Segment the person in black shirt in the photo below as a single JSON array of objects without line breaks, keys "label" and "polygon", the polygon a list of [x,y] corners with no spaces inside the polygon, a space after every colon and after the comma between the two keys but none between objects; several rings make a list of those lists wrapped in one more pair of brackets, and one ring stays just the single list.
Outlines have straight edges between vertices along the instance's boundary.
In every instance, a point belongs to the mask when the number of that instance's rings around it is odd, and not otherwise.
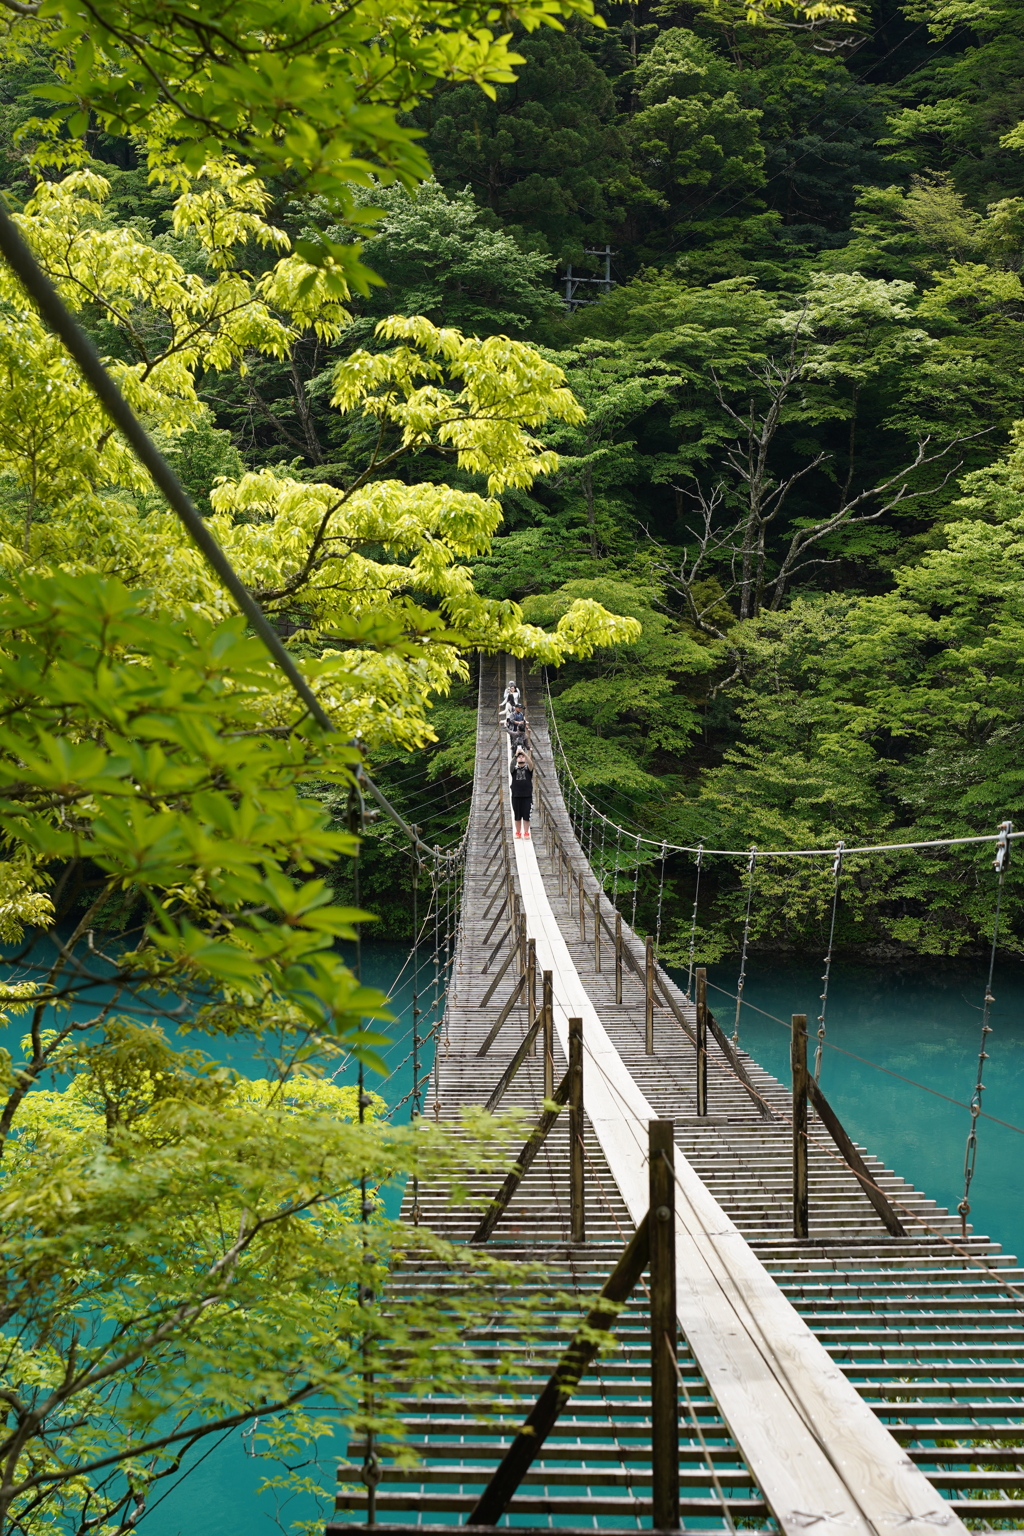
[{"label": "person in black shirt", "polygon": [[515,752],[511,769],[510,783],[513,818],[515,822],[515,836],[530,839],[530,819],[532,803],[533,767],[524,747],[518,747]]}]

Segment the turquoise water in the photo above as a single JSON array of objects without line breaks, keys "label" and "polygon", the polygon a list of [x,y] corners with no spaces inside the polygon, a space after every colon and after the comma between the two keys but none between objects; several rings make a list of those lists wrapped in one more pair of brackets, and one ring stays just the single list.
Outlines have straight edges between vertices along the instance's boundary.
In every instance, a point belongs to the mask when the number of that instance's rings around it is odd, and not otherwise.
[{"label": "turquoise water", "polygon": [[[955,1207],[962,1193],[967,1110],[923,1090],[928,1088],[966,1103],[974,1087],[985,967],[975,964],[896,971],[869,967],[835,967],[831,980],[822,1086],[852,1135],[939,1202]],[[158,1493],[139,1525],[151,1536],[245,1536],[288,1527],[298,1519],[316,1520],[320,1513],[311,1497],[276,1506],[274,1494],[257,1495],[258,1484],[277,1467],[247,1453],[250,1442],[238,1429],[195,1458],[178,1483]],[[768,1071],[789,1082],[789,1014],[806,1012],[813,1037],[820,1005],[820,964],[768,966],[754,959],[748,967],[740,1042]],[[977,1170],[972,1190],[972,1221],[1014,1253],[1024,1252],[1024,1139],[1018,1132],[984,1120],[980,1124]],[[1024,970],[1008,961],[997,970],[984,1104],[990,1114],[1024,1127]],[[396,992],[388,1060],[394,1075],[378,1087],[391,1104],[405,1097],[411,1086],[411,985],[407,974]],[[387,990],[405,957],[399,945],[366,944],[363,953],[363,980]],[[254,1054],[237,1041],[229,1046],[231,1063],[244,1072],[263,1073]],[[719,1021],[731,1034],[734,1004],[714,989],[709,996]],[[713,986],[734,992],[737,967],[725,963],[708,973]],[[320,1480],[329,1488],[340,1446],[324,1447],[320,1460]],[[831,1047],[839,1047],[878,1065],[868,1065]],[[916,1080],[915,1088],[878,1068]]]},{"label": "turquoise water", "polygon": [[[277,1503],[281,1495],[256,1493],[263,1477],[280,1472],[279,1464],[254,1454],[252,1436],[237,1428],[216,1441],[197,1447],[174,1480],[154,1490],[153,1500],[138,1524],[150,1536],[252,1536],[260,1531],[289,1530],[293,1521],[322,1519],[326,1514],[311,1496]],[[391,1072],[385,1080],[369,1072],[366,1083],[391,1105],[398,1105],[397,1118],[409,1119],[409,1103],[401,1103],[412,1089],[412,973],[407,968],[399,979],[390,1006],[396,1021],[379,1026],[392,1040],[381,1052]],[[241,1036],[217,1041],[197,1032],[182,1031],[173,1037],[176,1045],[199,1048],[250,1077],[266,1076],[266,1067],[252,1041]],[[389,993],[407,957],[404,947],[398,944],[363,944],[361,973],[364,984]],[[324,1441],[320,1463],[305,1466],[304,1475],[318,1477],[328,1489],[333,1486],[335,1465],[343,1446]],[[426,1010],[431,1000],[433,973],[424,963],[418,975],[419,1007]],[[14,1051],[25,1028],[24,1021],[16,1020],[0,1035]],[[385,1210],[397,1216],[402,1190],[384,1190]],[[358,1068],[351,1062],[334,1078],[339,1084],[355,1083]],[[421,1035],[430,1029],[434,1016],[420,1012]],[[421,1057],[423,1072],[432,1067],[432,1050]]]},{"label": "turquoise water", "polygon": [[[280,1464],[253,1454],[251,1436],[236,1428],[210,1448],[198,1447],[178,1480],[169,1489],[156,1491],[151,1505],[138,1524],[148,1536],[256,1536],[262,1531],[289,1530],[294,1521],[326,1518],[327,1508],[320,1509],[312,1497],[282,1499],[281,1494],[256,1492],[263,1478],[278,1473]],[[391,1044],[382,1051],[392,1075],[384,1080],[367,1073],[367,1085],[393,1105],[406,1098],[412,1087],[412,975],[407,969],[394,991],[390,1006],[396,1021],[380,1028],[391,1036]],[[363,984],[389,992],[407,956],[401,944],[363,944],[361,974]],[[335,1466],[344,1446],[322,1441],[320,1457],[304,1466],[302,1475],[316,1477],[328,1490],[333,1487]],[[264,1071],[253,1051],[242,1043],[227,1042],[231,1052],[224,1055],[241,1072],[261,1076]],[[425,967],[419,975],[420,1008],[428,1003],[432,976]],[[397,1215],[402,1190],[384,1191],[387,1214]],[[338,1083],[355,1083],[357,1072],[354,1062],[335,1077]],[[188,1041],[209,1049],[210,1040],[189,1036]],[[410,1117],[407,1102],[396,1111],[400,1120]],[[421,1033],[429,1028],[431,1018],[420,1018]],[[422,1069],[432,1065],[432,1053]]]},{"label": "turquoise water", "polygon": [[[833,966],[829,989],[821,1086],[851,1135],[939,1203],[954,1209],[962,1197],[969,1112],[924,1089],[968,1103],[976,1080],[986,965],[981,963],[896,970],[864,966]],[[742,1047],[783,1082],[789,1084],[789,1021],[791,1013],[807,1013],[813,1058],[821,989],[821,964],[766,966],[756,960],[749,962],[740,1031]],[[1024,1256],[1024,1134],[981,1118],[970,1217],[975,1230],[990,1235],[1012,1253]],[[1009,958],[996,966],[983,1100],[985,1113],[1024,1128],[1024,967]],[[709,988],[709,1001],[720,1023],[731,1035],[736,1006],[730,997]],[[709,969],[709,981],[730,993],[736,992],[736,966],[722,965]],[[923,1084],[915,1088],[879,1068]],[[841,1052],[847,1051],[878,1065],[869,1065]],[[775,1021],[755,1012],[755,1008],[777,1016]]]}]

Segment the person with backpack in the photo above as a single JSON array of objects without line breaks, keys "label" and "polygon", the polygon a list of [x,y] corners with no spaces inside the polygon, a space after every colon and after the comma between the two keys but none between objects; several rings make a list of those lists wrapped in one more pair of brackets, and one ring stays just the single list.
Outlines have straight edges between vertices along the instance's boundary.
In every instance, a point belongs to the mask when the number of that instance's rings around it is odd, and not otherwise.
[{"label": "person with backpack", "polygon": [[532,762],[524,746],[519,746],[514,752],[510,778],[512,812],[515,825],[515,837],[530,838],[530,821],[533,793],[533,769]]},{"label": "person with backpack", "polygon": [[520,747],[526,747],[528,736],[528,724],[522,704],[514,706],[508,721],[507,728],[510,736],[513,753]]}]

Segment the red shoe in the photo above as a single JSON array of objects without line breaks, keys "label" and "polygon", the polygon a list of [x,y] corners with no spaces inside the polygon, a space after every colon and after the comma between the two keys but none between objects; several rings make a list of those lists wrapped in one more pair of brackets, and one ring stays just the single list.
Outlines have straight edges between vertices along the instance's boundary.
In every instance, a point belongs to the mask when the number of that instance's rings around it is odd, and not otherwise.
[{"label": "red shoe", "polygon": [[517,830],[514,834],[516,838],[519,838],[523,835]]},{"label": "red shoe", "polygon": [[528,828],[523,835],[526,839],[530,839],[531,834]]}]

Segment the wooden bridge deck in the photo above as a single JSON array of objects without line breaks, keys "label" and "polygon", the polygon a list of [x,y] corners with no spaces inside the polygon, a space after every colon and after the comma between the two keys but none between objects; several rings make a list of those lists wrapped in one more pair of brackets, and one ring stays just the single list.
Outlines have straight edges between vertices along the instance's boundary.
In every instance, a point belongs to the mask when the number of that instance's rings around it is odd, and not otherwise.
[{"label": "wooden bridge deck", "polygon": [[[494,925],[501,870],[507,857],[542,967],[555,971],[556,1078],[564,1068],[566,1016],[585,1017],[587,1242],[569,1242],[567,1129],[556,1125],[490,1241],[501,1257],[543,1262],[549,1294],[577,1294],[580,1313],[606,1278],[646,1204],[645,1146],[637,1129],[650,1115],[675,1120],[677,1146],[680,1370],[684,1387],[680,1455],[683,1523],[705,1527],[773,1525],[791,1533],[826,1524],[852,1532],[1024,1527],[1024,1273],[987,1238],[971,1236],[965,1254],[942,1239],[960,1223],[865,1153],[872,1177],[898,1205],[908,1236],[890,1238],[856,1180],[811,1121],[809,1240],[792,1240],[789,1095],[776,1080],[742,1055],[751,1084],[776,1117],[765,1118],[716,1044],[709,1055],[708,1116],[696,1116],[694,1048],[670,1007],[655,1009],[655,1053],[645,1054],[645,991],[627,970],[617,1006],[610,944],[596,971],[591,914],[580,929],[577,886],[570,897],[552,833],[611,925],[615,914],[585,862],[558,789],[539,698],[531,697],[537,796],[531,842],[512,841],[507,798],[507,752],[496,719],[504,666],[482,664],[476,771],[457,962],[427,1110],[444,1120],[485,1101],[526,1031],[526,1008],[515,1006],[487,1057],[477,1055],[518,977],[512,964],[486,1007],[480,1004],[512,941],[507,938],[486,976],[482,968],[507,924]],[[649,1336],[643,1290],[621,1315],[619,1350],[588,1371],[514,1501],[506,1523],[534,1527],[635,1529],[650,1526]],[[544,1338],[527,1367],[482,1409],[471,1395],[410,1400],[406,1424],[423,1460],[411,1468],[388,1462],[376,1502],[381,1526],[463,1523],[568,1339],[553,1299]],[[467,1241],[495,1191],[495,1179],[466,1172],[475,1202],[453,1206],[445,1189],[420,1191],[422,1219],[456,1241]],[[335,1532],[366,1519],[365,1493],[354,1466],[341,1469]],[[528,1057],[503,1103],[539,1113],[542,1078],[540,1056]],[[467,1341],[467,1368],[511,1344],[498,1320]],[[411,1262],[392,1279],[394,1295],[436,1278],[427,1262]],[[659,984],[692,1026],[693,1009],[663,976]],[[642,944],[626,930],[627,940],[642,966]]]}]

